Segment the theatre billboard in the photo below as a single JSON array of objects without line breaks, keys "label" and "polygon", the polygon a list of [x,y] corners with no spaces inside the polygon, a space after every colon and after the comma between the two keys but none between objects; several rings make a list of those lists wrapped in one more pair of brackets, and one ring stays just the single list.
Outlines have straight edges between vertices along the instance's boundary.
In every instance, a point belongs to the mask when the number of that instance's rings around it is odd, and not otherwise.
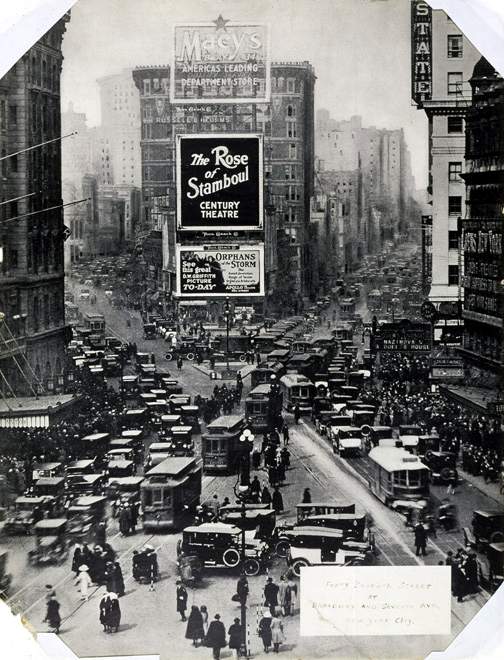
[{"label": "theatre billboard", "polygon": [[264,252],[263,245],[257,244],[250,246],[241,245],[183,246],[178,245],[176,254],[177,266],[177,296],[183,298],[191,297],[202,298],[264,296]]},{"label": "theatre billboard", "polygon": [[262,136],[246,134],[189,134],[178,136],[176,149],[177,205],[177,228],[181,231],[258,231],[263,229],[263,149]]},{"label": "theatre billboard", "polygon": [[234,23],[219,16],[216,20],[206,23],[193,23],[179,24],[174,26],[174,54],[171,76],[170,94],[172,103],[192,103],[198,102],[209,103],[265,103],[269,101],[270,91],[270,72],[268,30],[265,24]]}]

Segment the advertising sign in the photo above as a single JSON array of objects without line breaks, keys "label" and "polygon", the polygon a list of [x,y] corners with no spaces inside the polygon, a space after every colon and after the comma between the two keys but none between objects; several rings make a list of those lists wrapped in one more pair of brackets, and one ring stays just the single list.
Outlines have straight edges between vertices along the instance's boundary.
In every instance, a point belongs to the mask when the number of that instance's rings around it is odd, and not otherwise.
[{"label": "advertising sign", "polygon": [[177,196],[177,224],[179,230],[216,231],[261,230],[263,225],[263,149],[262,136],[246,134],[189,134],[178,136],[176,156]]},{"label": "advertising sign", "polygon": [[409,353],[424,352],[429,352],[432,347],[432,334],[431,325],[427,323],[415,322],[404,319],[394,323],[385,323],[379,327],[378,333],[375,339],[376,350],[388,352],[405,352]]},{"label": "advertising sign", "polygon": [[417,0],[413,0],[411,4],[411,50],[412,68],[411,72],[412,90],[411,92],[413,101],[419,105],[423,102],[432,98],[432,11],[427,2]]},{"label": "advertising sign", "polygon": [[170,94],[172,103],[192,103],[198,102],[209,103],[264,103],[269,101],[270,91],[270,73],[268,31],[266,25],[251,23],[234,23],[219,16],[216,20],[206,23],[195,23],[179,24],[174,27],[174,54],[171,76]]},{"label": "advertising sign", "polygon": [[228,296],[239,297],[264,296],[264,250],[262,244],[253,246],[233,245],[191,246],[177,246],[177,296],[184,297],[210,298]]}]

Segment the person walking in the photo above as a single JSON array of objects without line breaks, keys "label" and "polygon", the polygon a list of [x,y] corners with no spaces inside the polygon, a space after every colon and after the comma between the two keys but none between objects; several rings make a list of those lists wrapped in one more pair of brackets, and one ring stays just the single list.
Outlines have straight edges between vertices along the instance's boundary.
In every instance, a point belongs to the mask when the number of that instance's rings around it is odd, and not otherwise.
[{"label": "person walking", "polygon": [[259,501],[260,497],[261,489],[259,480],[257,475],[255,475],[250,485],[250,492],[253,497],[258,501]]},{"label": "person walking", "polygon": [[242,627],[239,618],[234,618],[234,623],[230,627],[228,631],[229,639],[229,648],[235,650],[237,660],[240,656],[240,650],[242,642],[243,636]]},{"label": "person walking", "polygon": [[272,643],[272,636],[271,625],[272,619],[270,611],[268,609],[264,609],[262,613],[262,617],[259,622],[258,627],[258,633],[259,637],[261,637],[265,653],[268,653]]},{"label": "person walking", "polygon": [[187,591],[185,587],[179,579],[176,583],[177,587],[176,591],[177,607],[177,612],[180,613],[182,622],[187,620],[185,614],[187,607],[187,602],[188,596]]},{"label": "person walking", "polygon": [[129,534],[131,527],[131,513],[129,507],[122,505],[120,509],[119,518],[119,529],[122,536],[126,536]]},{"label": "person walking", "polygon": [[182,370],[183,364],[183,360],[181,355],[179,354],[177,357],[176,366],[177,364],[177,370],[180,372]]},{"label": "person walking", "polygon": [[278,653],[280,645],[284,642],[284,633],[283,624],[282,620],[280,616],[273,616],[271,622],[271,628],[273,648],[275,653]]},{"label": "person walking", "polygon": [[301,416],[299,404],[297,403],[296,402],[293,412],[296,425],[297,424],[299,424],[300,416]]},{"label": "person walking", "polygon": [[452,476],[450,477],[446,492],[447,495],[450,496],[455,494],[458,480],[458,474],[456,470],[454,470]]},{"label": "person walking", "polygon": [[286,604],[287,592],[288,586],[284,575],[280,576],[279,592],[278,596],[279,604],[279,610],[282,615],[285,615],[286,611]]},{"label": "person walking", "polygon": [[72,562],[72,570],[75,574],[77,578],[80,566],[85,563],[82,556],[82,550],[80,545],[76,544],[73,555]]},{"label": "person walking", "polygon": [[427,536],[426,531],[422,523],[418,522],[414,529],[415,539],[415,547],[417,556],[421,555],[426,556],[426,548]]},{"label": "person walking", "polygon": [[297,604],[298,587],[291,576],[289,578],[287,583],[287,587],[285,595],[285,602],[284,606],[285,610],[285,614],[288,616],[293,616],[296,610]]},{"label": "person walking", "polygon": [[200,610],[202,617],[202,622],[204,633],[204,637],[205,637],[208,630],[208,611],[206,605],[201,605]]},{"label": "person walking", "polygon": [[236,592],[239,598],[239,602],[242,607],[246,605],[247,600],[249,592],[249,587],[247,578],[245,575],[241,575],[237,581]]},{"label": "person walking", "polygon": [[55,595],[51,595],[47,602],[47,606],[46,615],[44,621],[48,623],[50,628],[52,628],[55,633],[59,635],[59,631],[61,623],[61,617],[59,612],[60,604],[56,599]]},{"label": "person walking", "polygon": [[193,605],[189,614],[185,635],[185,639],[191,639],[193,646],[198,646],[198,640],[203,640],[205,636],[202,613],[196,605]]},{"label": "person walking", "polygon": [[118,597],[116,593],[110,591],[109,596],[109,601],[110,599],[108,614],[108,624],[110,628],[110,632],[118,632],[119,627],[121,619],[121,612]]},{"label": "person walking", "polygon": [[278,603],[278,598],[279,586],[273,582],[273,578],[267,577],[267,582],[264,588],[265,606],[269,607],[272,617],[274,617]]},{"label": "person walking", "polygon": [[283,430],[282,429],[283,439],[283,444],[285,448],[289,443],[290,437],[289,433],[289,429],[286,423],[284,423]]},{"label": "person walking", "polygon": [[274,492],[272,498],[272,505],[277,515],[282,512],[284,508],[283,505],[283,499],[278,487],[279,486],[275,487]]},{"label": "person walking", "polygon": [[261,496],[261,503],[270,505],[272,501],[272,498],[269,490],[266,485],[267,484],[264,484]]},{"label": "person walking", "polygon": [[478,572],[478,564],[476,554],[471,552],[468,557],[465,563],[465,572],[467,580],[467,590],[469,594],[474,594],[478,593],[480,589],[479,585]]},{"label": "person walking", "polygon": [[83,564],[79,568],[79,572],[76,580],[76,584],[78,584],[81,595],[81,600],[88,601],[89,597],[89,588],[93,584],[89,575],[89,570],[87,565]]},{"label": "person walking", "polygon": [[310,488],[305,488],[303,493],[302,502],[303,503],[312,503],[311,494]]},{"label": "person walking", "polygon": [[109,592],[105,592],[100,602],[99,607],[99,618],[100,622],[103,626],[103,631],[107,633],[110,632],[109,617],[110,603]]},{"label": "person walking", "polygon": [[214,620],[210,624],[205,639],[205,645],[212,649],[213,656],[214,660],[220,660],[220,650],[226,646],[226,632],[224,624],[220,620],[220,614],[215,614]]}]

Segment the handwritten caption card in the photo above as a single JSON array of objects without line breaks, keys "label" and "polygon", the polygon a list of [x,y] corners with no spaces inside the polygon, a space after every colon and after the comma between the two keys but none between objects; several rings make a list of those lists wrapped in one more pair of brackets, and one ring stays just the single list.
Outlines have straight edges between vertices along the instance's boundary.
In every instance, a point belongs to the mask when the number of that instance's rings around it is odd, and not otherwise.
[{"label": "handwritten caption card", "polygon": [[351,567],[317,566],[302,568],[300,590],[300,629],[303,636],[350,636],[426,635],[449,634],[451,621],[451,577],[450,568],[446,566],[367,566]]}]

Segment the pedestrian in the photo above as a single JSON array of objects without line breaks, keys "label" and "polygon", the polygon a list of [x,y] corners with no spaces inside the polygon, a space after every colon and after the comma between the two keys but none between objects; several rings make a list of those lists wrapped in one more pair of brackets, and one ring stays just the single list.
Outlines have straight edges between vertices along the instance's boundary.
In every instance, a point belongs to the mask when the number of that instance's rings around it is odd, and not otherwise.
[{"label": "pedestrian", "polygon": [[96,529],[95,538],[95,543],[103,547],[106,542],[106,523],[104,522],[100,522],[97,527]]},{"label": "pedestrian", "polygon": [[124,580],[121,567],[119,562],[114,562],[115,578],[116,587],[115,592],[120,597],[124,596],[125,592],[125,587]]},{"label": "pedestrian", "polygon": [[228,631],[229,639],[229,648],[236,650],[236,658],[240,658],[240,650],[242,643],[243,636],[242,629],[239,618],[235,618],[233,623],[230,627]]},{"label": "pedestrian", "polygon": [[303,493],[302,502],[303,503],[312,503],[311,494],[310,488],[305,488]]},{"label": "pedestrian", "polygon": [[265,653],[268,653],[271,646],[272,640],[271,623],[272,619],[270,611],[268,609],[264,609],[262,613],[262,617],[259,622],[258,627],[258,634],[262,640]]},{"label": "pedestrian", "polygon": [[469,594],[474,594],[478,593],[480,589],[479,585],[478,572],[478,565],[477,558],[475,553],[470,553],[465,563],[465,572],[467,580],[467,590]]},{"label": "pedestrian", "polygon": [[296,425],[297,424],[299,424],[300,416],[301,416],[299,404],[297,403],[296,402],[293,412]]},{"label": "pedestrian", "polygon": [[246,604],[249,592],[249,587],[247,578],[245,575],[241,575],[237,581],[236,592],[238,596],[240,604],[242,607]]},{"label": "pedestrian", "polygon": [[283,624],[281,616],[273,616],[271,622],[271,628],[273,648],[275,653],[278,653],[280,645],[284,642],[284,633]]},{"label": "pedestrian", "polygon": [[56,598],[56,594],[55,590],[51,584],[46,584],[45,587],[46,591],[45,596],[46,604],[48,603],[51,598],[52,597]]},{"label": "pedestrian", "polygon": [[274,582],[272,577],[268,577],[267,582],[264,588],[264,596],[265,598],[264,605],[270,608],[271,615],[274,616],[278,605],[278,598],[279,586]]},{"label": "pedestrian", "polygon": [[138,504],[134,502],[129,505],[130,513],[130,520],[131,518],[130,529],[131,533],[134,534],[136,533],[136,527],[138,520]]},{"label": "pedestrian", "polygon": [[179,372],[182,370],[183,362],[182,356],[179,354],[177,357],[176,365]]},{"label": "pedestrian", "polygon": [[220,620],[220,614],[216,613],[213,620],[210,624],[205,639],[205,646],[212,648],[213,656],[214,660],[220,660],[220,650],[226,646],[226,633],[224,624]]},{"label": "pedestrian", "polygon": [[191,639],[194,646],[198,646],[198,641],[204,639],[205,635],[203,624],[203,618],[199,608],[195,605],[193,605],[189,614],[185,635],[185,639]]},{"label": "pedestrian", "polygon": [[187,602],[188,596],[187,591],[185,587],[179,579],[176,583],[177,587],[176,591],[177,607],[177,612],[180,613],[182,621],[186,621],[185,612],[187,608]]},{"label": "pedestrian", "polygon": [[272,498],[269,490],[265,484],[264,483],[261,498],[261,503],[270,505],[272,501]]},{"label": "pedestrian", "polygon": [[255,498],[259,499],[261,490],[260,485],[260,483],[257,475],[255,475],[250,485],[250,492],[254,497]]},{"label": "pedestrian", "polygon": [[100,602],[99,607],[99,618],[100,622],[103,626],[103,631],[107,633],[110,632],[109,617],[110,603],[109,592],[105,592]]},{"label": "pedestrian", "polygon": [[122,505],[120,509],[119,518],[119,529],[122,536],[127,536],[131,528],[131,513],[129,507]]},{"label": "pedestrian", "polygon": [[202,617],[202,623],[205,637],[208,629],[208,611],[206,605],[201,605],[200,610]]},{"label": "pedestrian", "polygon": [[452,476],[450,477],[446,492],[447,495],[454,495],[458,480],[458,475],[456,470],[454,470]]},{"label": "pedestrian", "polygon": [[283,617],[286,612],[285,606],[286,602],[288,586],[284,575],[280,576],[279,592],[278,597],[279,604],[279,608],[278,608]]},{"label": "pedestrian", "polygon": [[52,628],[56,634],[59,634],[59,631],[61,623],[61,617],[59,612],[60,604],[56,599],[55,595],[51,595],[47,602],[47,606],[46,615],[44,621],[48,623],[51,629]]},{"label": "pedestrian", "polygon": [[79,567],[84,563],[82,555],[82,550],[80,545],[76,544],[73,555],[72,562],[72,570],[77,577],[79,573]]},{"label": "pedestrian", "polygon": [[260,468],[261,462],[261,454],[259,450],[255,448],[254,448],[251,454],[252,466],[254,470],[258,470]]},{"label": "pedestrian", "polygon": [[427,536],[426,531],[422,523],[418,522],[414,529],[416,554],[418,557],[421,553],[424,557],[426,554],[426,548]]},{"label": "pedestrian", "polygon": [[283,434],[283,441],[284,447],[288,445],[289,443],[290,438],[289,433],[289,429],[287,425],[288,424],[284,424],[282,432]]},{"label": "pedestrian", "polygon": [[109,595],[110,605],[109,603],[108,619],[108,623],[110,627],[110,632],[118,632],[119,627],[121,619],[121,612],[118,597],[116,593],[110,591]]},{"label": "pedestrian", "polygon": [[278,487],[279,486],[275,487],[274,492],[272,498],[272,505],[277,515],[283,511],[283,499]]},{"label": "pedestrian", "polygon": [[293,579],[291,575],[288,579],[286,592],[285,597],[285,611],[286,615],[293,616],[297,606],[297,602],[298,588],[297,583]]},{"label": "pedestrian", "polygon": [[81,600],[88,601],[89,595],[88,589],[93,584],[89,575],[89,569],[87,565],[84,564],[79,567],[79,572],[75,583],[79,585],[79,590],[81,594]]}]

